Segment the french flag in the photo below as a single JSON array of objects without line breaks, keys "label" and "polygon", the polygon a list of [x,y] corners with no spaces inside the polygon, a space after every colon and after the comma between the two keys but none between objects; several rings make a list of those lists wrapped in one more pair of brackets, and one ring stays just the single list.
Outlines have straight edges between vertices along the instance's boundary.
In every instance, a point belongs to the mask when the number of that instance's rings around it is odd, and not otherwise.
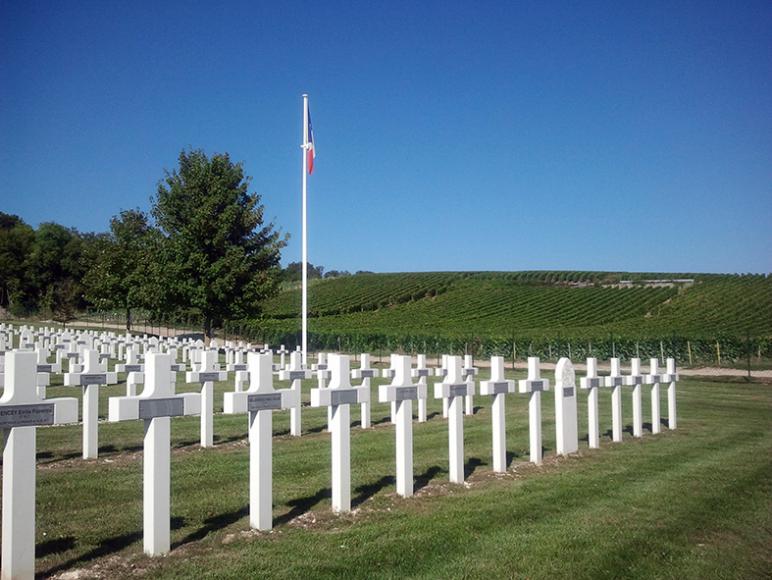
[{"label": "french flag", "polygon": [[314,167],[315,151],[313,133],[310,111],[310,108],[308,111],[307,126],[306,145],[306,149],[308,173],[312,175]]}]

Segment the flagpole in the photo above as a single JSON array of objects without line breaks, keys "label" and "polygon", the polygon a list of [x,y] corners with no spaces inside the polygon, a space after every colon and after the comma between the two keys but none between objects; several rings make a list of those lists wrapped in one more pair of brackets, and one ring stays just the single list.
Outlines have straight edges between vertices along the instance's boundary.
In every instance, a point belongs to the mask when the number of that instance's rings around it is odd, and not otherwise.
[{"label": "flagpole", "polygon": [[307,162],[308,140],[308,95],[303,93],[303,117],[302,172],[302,363],[304,368],[306,368],[307,362]]}]

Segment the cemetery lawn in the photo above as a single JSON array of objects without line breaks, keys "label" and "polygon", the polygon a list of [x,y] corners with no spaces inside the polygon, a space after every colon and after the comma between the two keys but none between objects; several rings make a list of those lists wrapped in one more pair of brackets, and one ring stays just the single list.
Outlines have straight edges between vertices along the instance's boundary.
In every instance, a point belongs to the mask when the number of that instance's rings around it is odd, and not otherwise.
[{"label": "cemetery lawn", "polygon": [[[289,413],[274,414],[274,531],[266,534],[248,530],[248,457],[245,415],[215,415],[215,449],[198,448],[198,417],[172,420],[172,553],[152,560],[142,554],[142,422],[100,424],[100,459],[80,460],[80,426],[38,428],[37,572],[48,577],[82,569],[84,577],[282,577],[305,578],[332,577],[639,578],[768,578],[772,567],[772,385],[739,381],[685,379],[678,384],[679,428],[653,437],[647,424],[641,441],[631,439],[631,390],[624,389],[625,440],[621,445],[610,442],[610,389],[600,389],[602,449],[590,451],[582,440],[579,455],[556,460],[552,391],[543,396],[545,463],[540,468],[528,464],[527,396],[510,394],[507,401],[507,442],[511,463],[507,474],[493,475],[490,463],[490,400],[476,395],[476,415],[465,419],[467,485],[447,484],[447,426],[438,401],[430,400],[428,423],[414,425],[416,497],[404,500],[394,494],[394,431],[387,418],[388,405],[373,404],[373,430],[358,429],[359,409],[352,409],[352,514],[337,516],[330,512],[330,441],[324,430],[326,410],[303,408],[304,434],[299,440],[288,436]],[[586,393],[579,396],[580,437],[586,435]],[[124,386],[103,388],[101,415],[107,415],[107,394],[123,394]],[[50,387],[48,396],[77,396],[80,388]],[[222,394],[232,384],[216,384],[215,411],[222,410]],[[644,386],[644,420],[649,419],[649,388]],[[667,414],[666,388],[663,384],[661,408]],[[194,389],[178,381],[178,391]]]}]

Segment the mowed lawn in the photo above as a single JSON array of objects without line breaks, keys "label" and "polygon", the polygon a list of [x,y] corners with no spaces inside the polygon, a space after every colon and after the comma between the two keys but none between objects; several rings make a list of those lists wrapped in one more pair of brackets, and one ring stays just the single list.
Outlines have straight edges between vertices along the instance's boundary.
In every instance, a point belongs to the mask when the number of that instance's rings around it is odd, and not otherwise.
[{"label": "mowed lawn", "polygon": [[[587,449],[586,392],[579,395],[580,453],[569,458],[555,458],[553,392],[543,394],[545,464],[539,468],[528,464],[527,394],[507,396],[507,439],[511,462],[508,474],[496,475],[491,472],[490,399],[476,395],[476,415],[465,418],[467,485],[447,484],[447,426],[438,401],[430,400],[428,423],[414,425],[416,496],[405,500],[394,494],[394,430],[388,419],[388,405],[373,405],[373,429],[361,430],[358,409],[352,410],[352,514],[337,516],[330,511],[330,439],[325,431],[326,410],[303,408],[304,436],[290,438],[288,412],[274,414],[274,532],[252,532],[248,525],[248,456],[245,415],[215,417],[216,448],[199,448],[199,418],[179,418],[172,421],[172,553],[157,559],[142,554],[142,421],[100,425],[100,459],[82,461],[80,426],[38,429],[37,572],[46,576],[82,571],[78,577],[143,575],[155,577],[439,577],[618,578],[622,577],[723,578],[770,577],[772,565],[772,385],[686,379],[678,384],[679,430],[652,436],[648,422],[642,440],[631,438],[631,388],[624,388],[625,440],[620,445],[610,442],[610,389],[600,389],[602,449]],[[79,396],[79,388],[52,387],[48,396]],[[104,388],[101,414],[106,415],[108,395],[123,394],[124,386]],[[222,393],[231,389],[230,383],[217,383],[216,412],[222,410]],[[649,387],[644,385],[644,421],[650,421]],[[665,419],[667,404],[664,384],[661,405]],[[192,390],[179,375],[178,390]],[[305,382],[305,401],[313,381]]]}]

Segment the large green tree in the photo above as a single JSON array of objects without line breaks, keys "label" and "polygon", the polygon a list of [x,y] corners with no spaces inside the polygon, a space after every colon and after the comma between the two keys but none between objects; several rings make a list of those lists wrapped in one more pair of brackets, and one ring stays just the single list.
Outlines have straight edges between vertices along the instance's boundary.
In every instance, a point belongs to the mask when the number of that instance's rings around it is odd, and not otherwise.
[{"label": "large green tree", "polygon": [[30,252],[35,239],[35,231],[18,216],[0,212],[0,307],[19,313],[25,309],[34,307],[35,303],[30,290],[30,281],[25,273],[25,263]]},{"label": "large green tree", "polygon": [[126,315],[126,329],[131,330],[133,309],[141,307],[148,308],[154,306],[153,292],[157,278],[157,272],[162,239],[160,232],[150,224],[148,215],[138,209],[124,210],[110,220],[110,234],[102,235],[89,247],[87,261],[90,266],[84,277],[83,283],[86,289],[86,298],[100,309],[110,308],[123,310]]},{"label": "large green tree", "polygon": [[273,223],[264,223],[264,210],[260,195],[249,192],[250,178],[245,177],[242,164],[232,162],[227,154],[215,154],[210,158],[202,150],[181,151],[178,169],[167,173],[159,186],[153,202],[152,214],[166,238],[163,255],[163,273],[168,302],[182,309],[189,307],[202,316],[204,334],[211,339],[214,328],[226,320],[238,319],[259,314],[261,301],[278,291],[280,251],[287,241],[274,227]]}]

